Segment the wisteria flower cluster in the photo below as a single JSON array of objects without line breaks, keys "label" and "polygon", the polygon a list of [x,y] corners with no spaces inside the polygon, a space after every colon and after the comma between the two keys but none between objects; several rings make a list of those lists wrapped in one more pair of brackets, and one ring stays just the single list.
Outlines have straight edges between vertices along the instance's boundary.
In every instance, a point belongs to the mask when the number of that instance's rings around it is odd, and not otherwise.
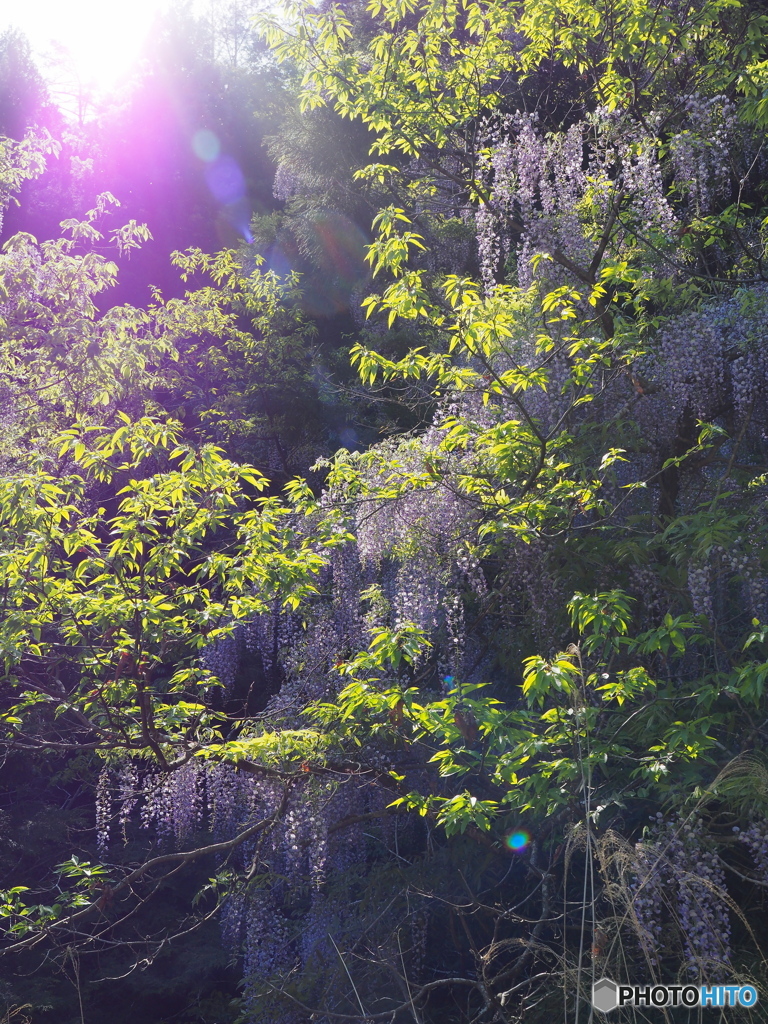
[{"label": "wisteria flower cluster", "polygon": [[656,962],[662,949],[664,920],[671,918],[682,936],[685,959],[689,973],[705,979],[718,977],[730,960],[730,926],[724,870],[716,849],[707,841],[703,820],[694,813],[667,821],[659,811],[652,821],[647,837],[636,847],[637,863],[635,878],[632,884],[633,906],[638,926],[638,936],[642,951]]},{"label": "wisteria flower cluster", "polygon": [[747,847],[757,868],[757,876],[764,882],[768,883],[768,820],[752,820],[744,830],[735,826],[734,831],[739,841]]}]

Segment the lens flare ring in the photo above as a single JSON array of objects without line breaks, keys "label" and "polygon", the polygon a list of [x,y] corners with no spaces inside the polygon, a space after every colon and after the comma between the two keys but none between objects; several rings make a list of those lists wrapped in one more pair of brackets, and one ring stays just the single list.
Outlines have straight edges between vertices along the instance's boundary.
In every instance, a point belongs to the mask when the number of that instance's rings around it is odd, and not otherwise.
[{"label": "lens flare ring", "polygon": [[513,852],[522,852],[527,846],[530,840],[530,837],[527,832],[520,830],[513,832],[506,837],[506,844]]}]

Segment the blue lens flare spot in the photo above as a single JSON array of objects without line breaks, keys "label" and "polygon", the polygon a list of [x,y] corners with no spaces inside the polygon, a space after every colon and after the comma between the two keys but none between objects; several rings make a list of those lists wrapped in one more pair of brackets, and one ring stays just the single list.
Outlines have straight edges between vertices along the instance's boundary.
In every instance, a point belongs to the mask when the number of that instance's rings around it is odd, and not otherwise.
[{"label": "blue lens flare spot", "polygon": [[194,133],[192,140],[192,148],[196,155],[202,160],[208,163],[217,159],[220,153],[220,143],[216,135],[212,132],[206,129],[202,129]]},{"label": "blue lens flare spot", "polygon": [[246,190],[244,177],[238,164],[232,157],[224,155],[212,162],[208,163],[205,169],[205,176],[209,189],[216,200],[225,205],[236,203],[245,196]]},{"label": "blue lens flare spot", "polygon": [[510,849],[516,852],[519,852],[525,849],[530,840],[530,836],[524,831],[515,831],[506,838],[506,843]]}]

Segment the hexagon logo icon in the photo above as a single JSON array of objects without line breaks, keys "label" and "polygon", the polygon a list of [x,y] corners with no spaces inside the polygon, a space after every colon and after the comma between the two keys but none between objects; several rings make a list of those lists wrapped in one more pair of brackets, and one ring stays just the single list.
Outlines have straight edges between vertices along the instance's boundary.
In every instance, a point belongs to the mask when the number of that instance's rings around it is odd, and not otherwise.
[{"label": "hexagon logo icon", "polygon": [[603,977],[593,984],[592,998],[593,1006],[603,1013],[607,1013],[614,1009],[618,1006],[618,985],[610,979]]}]

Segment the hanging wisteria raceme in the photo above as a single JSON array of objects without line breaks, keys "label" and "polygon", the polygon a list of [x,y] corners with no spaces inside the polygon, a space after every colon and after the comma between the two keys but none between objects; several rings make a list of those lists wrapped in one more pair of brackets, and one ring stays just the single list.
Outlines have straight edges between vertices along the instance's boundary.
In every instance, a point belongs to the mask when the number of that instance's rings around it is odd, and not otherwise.
[{"label": "hanging wisteria raceme", "polygon": [[112,803],[111,796],[111,772],[108,767],[104,767],[99,774],[96,789],[95,807],[96,815],[96,843],[98,852],[101,857],[105,856],[109,847]]},{"label": "hanging wisteria raceme", "polygon": [[[178,850],[188,848],[201,828],[208,827],[216,841],[233,839],[257,821],[267,821],[265,828],[239,844],[219,860],[219,869],[235,870],[221,908],[222,939],[243,961],[245,999],[251,1021],[296,1022],[291,1007],[270,995],[295,970],[307,973],[309,993],[318,998],[336,998],[325,990],[342,969],[337,945],[354,945],[366,925],[354,909],[372,861],[385,859],[388,851],[398,855],[398,826],[388,810],[392,792],[381,789],[372,774],[320,777],[309,774],[286,791],[286,781],[268,773],[241,770],[232,765],[193,759],[163,774],[134,761],[101,771],[97,800],[97,831],[101,856],[109,856],[110,822],[113,806],[124,832],[137,813],[142,826]],[[414,948],[422,957],[427,918],[423,913],[414,927]]]},{"label": "hanging wisteria raceme", "polygon": [[752,820],[746,828],[733,827],[739,841],[747,847],[757,869],[756,875],[763,883],[768,883],[768,820]]},{"label": "hanging wisteria raceme", "polygon": [[239,661],[238,642],[238,637],[236,632],[220,639],[205,648],[201,659],[202,667],[212,674],[224,687],[226,692],[232,689]]},{"label": "hanging wisteria raceme", "polygon": [[636,844],[633,877],[629,888],[636,935],[642,953],[652,965],[658,964],[660,952],[662,948],[662,934],[664,911],[664,894],[665,884],[669,879],[670,873],[665,856],[657,843],[652,841],[647,841]]},{"label": "hanging wisteria raceme", "polygon": [[190,836],[201,827],[203,820],[205,774],[204,767],[195,760],[190,761],[171,772],[149,774],[145,782],[145,802],[141,809],[141,818],[144,828],[151,828],[161,839],[173,839],[178,847],[185,845]]},{"label": "hanging wisteria raceme", "polygon": [[677,227],[677,219],[670,205],[664,183],[662,169],[658,157],[659,140],[646,136],[633,144],[630,151],[625,152],[623,161],[621,182],[631,198],[630,212],[639,222],[643,231],[659,232],[669,237],[673,235]]},{"label": "hanging wisteria raceme", "polygon": [[[701,420],[733,419],[737,429],[747,421],[765,424],[767,411],[765,381],[768,377],[768,355],[762,342],[768,325],[768,295],[761,285],[724,301],[703,303],[695,310],[667,318],[645,355],[637,363],[636,370],[647,383],[648,391],[642,402],[636,404],[637,413],[642,416],[643,406],[649,407],[648,417],[642,419],[643,428],[648,427],[648,437],[653,438],[652,419],[660,426],[672,424],[686,411]],[[663,408],[668,401],[671,406],[672,417]]]},{"label": "hanging wisteria raceme", "polygon": [[703,820],[694,813],[668,821],[658,811],[644,841],[637,846],[636,874],[632,884],[633,906],[639,933],[638,937],[643,953],[657,961],[662,948],[663,921],[671,917],[682,937],[688,974],[699,978],[718,980],[725,976],[730,962],[730,925],[725,874],[715,844],[706,839]]},{"label": "hanging wisteria raceme", "polygon": [[731,157],[731,152],[744,150],[745,134],[740,128],[736,107],[727,97],[721,95],[709,97],[696,94],[685,98],[686,127],[674,135],[670,143],[676,186],[687,196],[693,212],[706,213],[711,209],[714,199],[726,191],[734,170]]},{"label": "hanging wisteria raceme", "polygon": [[[171,841],[178,847],[182,847],[203,824],[204,813],[205,767],[194,758],[172,771],[162,772],[145,768],[133,760],[125,759],[119,766],[103,768],[99,776],[96,798],[96,816],[97,846],[102,857],[107,858],[112,837],[111,825],[115,819],[119,822],[123,842],[127,842],[126,830],[137,809],[141,826],[153,832],[162,841]],[[115,803],[118,811],[113,813]]]},{"label": "hanging wisteria raceme", "polygon": [[[703,845],[703,822],[694,818],[678,826],[679,839],[670,843],[670,854],[677,876],[679,919],[683,933],[690,972],[704,978],[722,976],[723,968],[730,961],[730,924],[726,898],[726,886],[724,869],[715,850]],[[677,859],[678,850],[681,856]]]},{"label": "hanging wisteria raceme", "polygon": [[167,785],[168,801],[173,809],[173,820],[174,838],[178,847],[185,845],[192,834],[200,828],[203,822],[205,774],[204,766],[196,759],[190,759],[187,763],[170,773]]},{"label": "hanging wisteria raceme", "polygon": [[662,378],[665,392],[672,400],[674,410],[679,416],[688,409],[700,420],[711,420],[726,406],[728,398],[728,380],[724,339],[717,311],[704,309],[670,320],[659,336],[658,344],[659,360],[663,363]]},{"label": "hanging wisteria raceme", "polygon": [[[587,201],[597,216],[605,219],[614,203],[630,229],[674,239],[679,235],[679,223],[665,178],[663,140],[648,131],[657,124],[661,133],[665,115],[651,113],[642,126],[616,111],[598,107],[587,119],[547,135],[539,125],[537,115],[518,113],[494,117],[485,127],[481,180],[489,196],[478,207],[476,216],[479,262],[487,293],[492,293],[511,252],[516,251],[517,283],[525,289],[539,276],[552,288],[569,280],[568,274],[547,261],[534,268],[535,256],[559,253],[573,264],[588,268],[595,237],[589,221],[579,212]],[[717,98],[702,105],[694,97],[689,103],[697,125],[675,137],[673,166],[684,176],[680,186],[700,201],[706,192],[708,175],[716,190],[724,187],[730,172],[724,160],[734,123],[730,106]]]},{"label": "hanging wisteria raceme", "polygon": [[[372,782],[350,776],[341,783],[312,780],[289,797],[286,812],[261,841],[245,851],[245,861],[251,858],[251,873],[257,872],[246,890],[235,895],[231,906],[225,906],[225,933],[236,946],[242,941],[246,1002],[253,1021],[293,1020],[291,1006],[269,997],[292,972],[299,971],[309,1000],[334,1002],[343,971],[339,949],[359,944],[366,930],[365,917],[355,910],[375,860],[381,857],[380,842],[391,833],[385,800]],[[377,906],[375,916],[386,925],[385,916]],[[258,789],[264,780],[256,779],[254,786]]]},{"label": "hanging wisteria raceme", "polygon": [[[372,495],[370,499],[360,502],[356,518],[357,544],[363,563],[380,563],[383,558],[404,555],[417,544],[423,550],[450,552],[470,525],[471,510],[449,488],[436,483],[417,488],[406,486],[410,474],[423,474],[430,447],[438,444],[443,437],[435,434],[417,442],[411,440],[380,448],[377,457],[378,465],[374,464],[365,473],[366,484]],[[376,499],[376,487],[383,484],[391,472],[390,461],[395,462],[402,484],[401,493],[389,500]]]},{"label": "hanging wisteria raceme", "polygon": [[236,833],[244,821],[248,821],[254,810],[255,787],[253,781],[247,774],[234,770],[232,766],[227,764],[210,764],[206,774],[206,789],[210,826],[216,841],[227,839]]},{"label": "hanging wisteria raceme", "polygon": [[711,620],[714,615],[712,599],[712,577],[709,563],[699,564],[692,560],[688,565],[687,584],[694,612],[698,615],[705,615]]},{"label": "hanging wisteria raceme", "polygon": [[684,419],[707,421],[728,416],[732,410],[741,421],[755,399],[759,375],[748,379],[745,362],[749,355],[740,353],[737,330],[738,316],[731,303],[707,305],[683,315],[668,318],[643,356],[636,361],[634,369],[640,393],[633,399],[632,412],[643,432],[644,441],[661,453],[670,450],[679,434]]},{"label": "hanging wisteria raceme", "polygon": [[280,680],[280,691],[268,704],[269,713],[282,712],[298,724],[301,710],[310,701],[324,698],[338,691],[342,678],[333,670],[340,660],[365,647],[367,638],[361,594],[374,580],[374,575],[363,567],[356,544],[347,544],[335,550],[318,577],[318,599],[305,609],[303,616],[278,615],[270,640],[270,651],[265,654],[259,640],[250,633],[247,643],[260,651]]},{"label": "hanging wisteria raceme", "polygon": [[[586,255],[587,244],[580,227],[577,210],[585,188],[584,127],[577,123],[565,131],[545,138],[537,123],[537,116],[518,113],[495,118],[486,128],[486,155],[480,173],[493,198],[479,205],[477,215],[478,249],[482,276],[487,292],[492,293],[505,259],[514,247],[518,247],[518,284],[526,288],[533,280],[531,262],[535,254],[560,249],[577,262]],[[513,227],[513,222],[523,225],[523,233]]]},{"label": "hanging wisteria raceme", "polygon": [[119,805],[119,820],[123,841],[127,842],[126,828],[136,807],[141,794],[139,770],[133,761],[128,761],[120,766],[118,777],[118,789],[117,798]]}]

